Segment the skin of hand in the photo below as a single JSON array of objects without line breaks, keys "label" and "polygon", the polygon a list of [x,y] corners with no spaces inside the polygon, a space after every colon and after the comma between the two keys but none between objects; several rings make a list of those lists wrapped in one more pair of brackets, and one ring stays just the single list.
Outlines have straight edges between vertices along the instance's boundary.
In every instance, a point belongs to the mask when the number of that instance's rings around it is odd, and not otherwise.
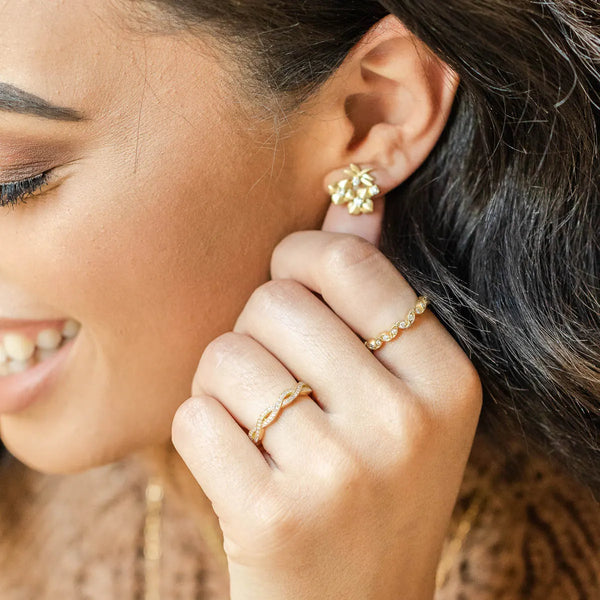
[{"label": "skin of hand", "polygon": [[[223,532],[232,600],[400,600],[431,600],[435,592],[435,573],[472,444],[482,405],[482,385],[473,364],[428,306],[411,327],[373,353],[362,342],[388,329],[414,306],[417,295],[378,247],[385,198],[379,198],[373,213],[353,216],[342,206],[330,206],[321,230],[298,231],[286,236],[275,248],[271,260],[271,279],[254,290],[232,329],[212,341],[203,352],[192,384],[192,396],[177,410],[172,425],[172,442],[212,504]],[[261,445],[257,447],[247,434],[265,408],[274,404],[285,389],[294,388],[298,380],[314,389],[310,397],[299,395],[265,430]]]}]

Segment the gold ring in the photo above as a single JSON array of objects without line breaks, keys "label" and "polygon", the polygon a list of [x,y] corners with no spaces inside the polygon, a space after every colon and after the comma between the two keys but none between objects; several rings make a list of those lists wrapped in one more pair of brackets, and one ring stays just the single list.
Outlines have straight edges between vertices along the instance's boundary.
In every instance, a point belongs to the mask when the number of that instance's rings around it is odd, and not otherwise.
[{"label": "gold ring", "polygon": [[384,343],[391,341],[398,335],[401,330],[409,328],[415,320],[416,314],[422,314],[426,309],[429,302],[426,296],[419,296],[415,305],[414,308],[410,309],[405,319],[404,320],[395,322],[390,330],[381,333],[376,337],[368,340],[364,342],[368,349],[373,351],[382,347]]},{"label": "gold ring", "polygon": [[284,391],[279,397],[278,401],[273,405],[265,409],[258,418],[255,427],[247,433],[251,440],[257,445],[259,445],[264,435],[264,429],[277,417],[281,410],[295,400],[299,395],[308,395],[313,391],[312,388],[300,380],[294,388],[290,388]]}]

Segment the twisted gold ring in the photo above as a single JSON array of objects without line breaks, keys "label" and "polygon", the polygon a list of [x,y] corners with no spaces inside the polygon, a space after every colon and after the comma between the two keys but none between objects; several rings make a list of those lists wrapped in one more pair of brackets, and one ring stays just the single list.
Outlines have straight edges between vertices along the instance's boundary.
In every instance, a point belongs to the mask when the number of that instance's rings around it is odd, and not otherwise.
[{"label": "twisted gold ring", "polygon": [[277,402],[273,405],[265,409],[258,418],[255,427],[247,434],[257,446],[260,443],[264,435],[264,429],[276,418],[283,408],[287,406],[296,399],[299,395],[308,395],[313,391],[312,388],[300,380],[294,388],[290,388],[282,392]]}]

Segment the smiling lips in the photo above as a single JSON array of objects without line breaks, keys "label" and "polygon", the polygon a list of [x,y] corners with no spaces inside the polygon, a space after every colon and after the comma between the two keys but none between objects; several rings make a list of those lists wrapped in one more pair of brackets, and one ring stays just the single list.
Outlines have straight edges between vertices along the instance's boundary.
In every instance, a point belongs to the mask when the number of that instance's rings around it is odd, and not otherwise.
[{"label": "smiling lips", "polygon": [[65,341],[76,336],[80,328],[80,324],[72,318],[60,321],[44,321],[34,322],[30,321],[0,320],[0,375],[5,375],[16,371],[20,371],[54,354]]}]

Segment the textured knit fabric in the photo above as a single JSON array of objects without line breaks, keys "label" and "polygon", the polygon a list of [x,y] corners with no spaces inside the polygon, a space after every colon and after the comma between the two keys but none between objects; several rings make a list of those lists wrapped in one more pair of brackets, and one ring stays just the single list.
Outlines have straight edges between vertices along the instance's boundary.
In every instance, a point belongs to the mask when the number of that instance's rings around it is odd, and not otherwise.
[{"label": "textured knit fabric", "polygon": [[[500,452],[496,451],[482,438],[476,438],[455,508],[450,531],[464,512],[475,491],[482,492],[484,500],[482,510],[469,532],[444,584],[435,596],[436,600],[600,600],[600,503],[586,487],[578,483],[543,457],[533,454],[520,442],[512,441]],[[446,548],[450,545],[447,537]]]},{"label": "textured knit fabric", "polygon": [[[510,461],[478,437],[473,447],[454,513],[445,548],[448,552],[450,535],[477,489],[485,495],[482,509],[434,600],[600,600],[600,505],[585,486],[577,483],[541,457],[533,456],[518,444],[510,447]],[[130,458],[75,475],[61,476],[36,473],[9,456],[0,467],[0,600],[142,600],[144,591],[143,530],[145,507],[144,493],[148,473],[139,461]],[[174,482],[167,482],[163,511],[162,599],[167,600],[223,600],[229,597],[226,571],[211,555]]]}]

